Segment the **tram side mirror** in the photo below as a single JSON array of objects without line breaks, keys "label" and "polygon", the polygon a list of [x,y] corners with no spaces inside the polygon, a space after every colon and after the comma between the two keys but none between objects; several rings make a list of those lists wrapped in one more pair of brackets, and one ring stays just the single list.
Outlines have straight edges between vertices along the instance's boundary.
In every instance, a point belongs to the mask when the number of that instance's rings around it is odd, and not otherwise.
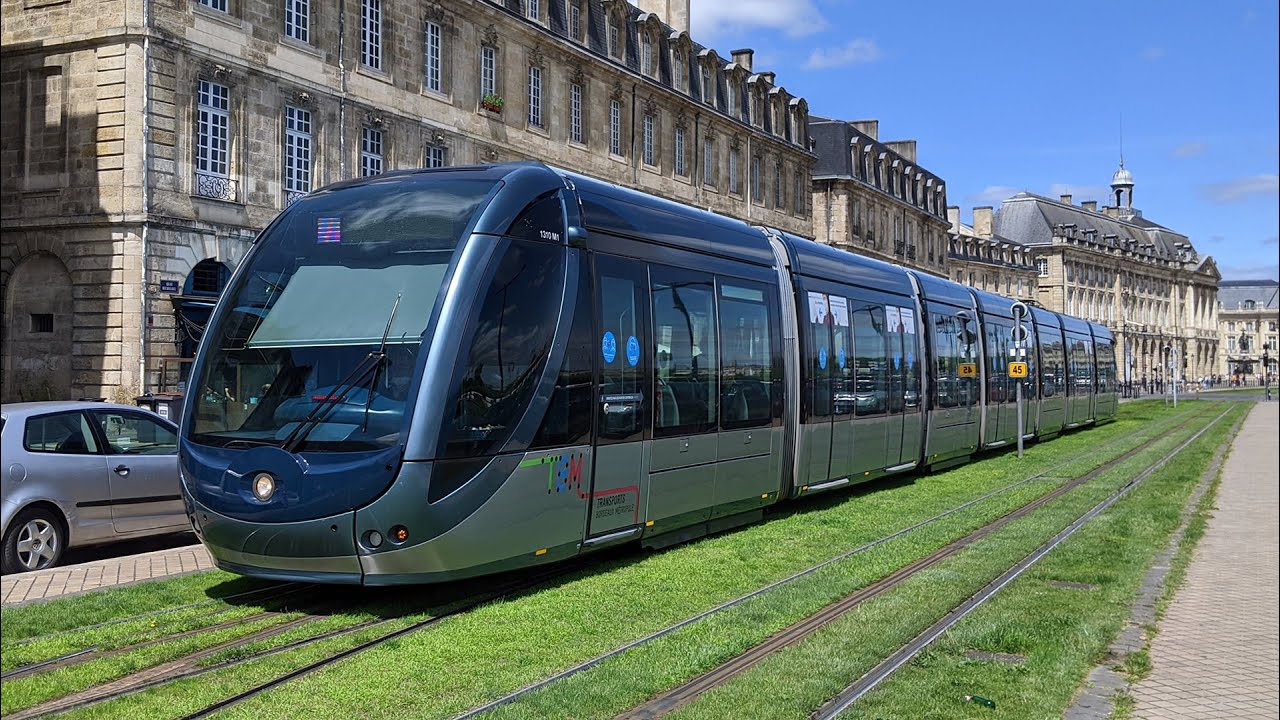
[{"label": "tram side mirror", "polygon": [[587,231],[580,226],[574,225],[567,226],[567,240],[570,247],[586,247],[587,235]]}]

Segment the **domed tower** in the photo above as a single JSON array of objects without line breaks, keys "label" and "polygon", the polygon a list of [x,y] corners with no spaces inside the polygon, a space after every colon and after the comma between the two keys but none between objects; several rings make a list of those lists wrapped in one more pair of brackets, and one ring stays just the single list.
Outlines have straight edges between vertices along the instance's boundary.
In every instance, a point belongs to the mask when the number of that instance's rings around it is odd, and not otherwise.
[{"label": "domed tower", "polygon": [[1133,203],[1132,193],[1134,185],[1133,176],[1125,167],[1122,158],[1119,168],[1113,175],[1111,182],[1115,207],[1120,208],[1132,209]]}]

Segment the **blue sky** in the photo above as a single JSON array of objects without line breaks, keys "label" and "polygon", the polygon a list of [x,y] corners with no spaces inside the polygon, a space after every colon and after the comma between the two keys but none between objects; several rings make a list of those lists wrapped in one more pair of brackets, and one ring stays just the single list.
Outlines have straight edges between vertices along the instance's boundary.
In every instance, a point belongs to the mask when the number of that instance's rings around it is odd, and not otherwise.
[{"label": "blue sky", "polygon": [[917,139],[919,164],[946,180],[950,205],[959,205],[967,223],[974,205],[994,205],[1019,190],[1107,203],[1109,178],[1118,166],[1122,120],[1125,165],[1135,176],[1134,204],[1147,218],[1190,236],[1199,252],[1213,255],[1226,279],[1278,278],[1280,140],[1280,19],[1275,1],[1171,2],[943,2],[893,3],[847,0],[691,0],[692,36],[727,57],[732,48],[753,47],[756,70],[776,71],[778,83],[808,100],[811,113],[844,119],[879,119],[880,140]]}]

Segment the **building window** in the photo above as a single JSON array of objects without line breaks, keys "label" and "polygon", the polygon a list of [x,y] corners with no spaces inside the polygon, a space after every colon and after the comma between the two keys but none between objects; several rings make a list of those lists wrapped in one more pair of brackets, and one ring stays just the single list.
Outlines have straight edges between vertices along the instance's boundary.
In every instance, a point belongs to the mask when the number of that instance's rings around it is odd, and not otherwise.
[{"label": "building window", "polygon": [[199,4],[224,13],[228,12],[228,0],[199,0]]},{"label": "building window", "polygon": [[729,192],[733,194],[740,194],[739,167],[739,150],[735,147],[731,147],[729,153],[728,159],[729,183]]},{"label": "building window", "polygon": [[645,164],[651,166],[655,165],[654,150],[654,120],[653,115],[646,113],[643,117],[642,159]]},{"label": "building window", "polygon": [[528,101],[529,105],[528,116],[528,122],[531,127],[542,128],[541,97],[541,68],[530,65],[528,75]]},{"label": "building window", "polygon": [[609,111],[609,151],[612,155],[621,156],[621,105],[619,100],[610,100]]},{"label": "building window", "polygon": [[583,139],[582,130],[582,86],[577,83],[570,83],[570,90],[569,115],[569,138],[572,143],[582,144]]},{"label": "building window", "polygon": [[539,0],[525,0],[525,9],[526,17],[536,21],[540,19],[540,4]]},{"label": "building window", "polygon": [[427,21],[425,25],[424,38],[424,85],[427,90],[438,93],[443,92],[442,75],[442,34],[440,25],[434,22]]},{"label": "building window", "polygon": [[714,99],[714,89],[712,85],[712,75],[709,68],[703,67],[701,71],[703,101],[707,104],[712,104]]},{"label": "building window", "polygon": [[1236,328],[1236,323],[1233,321],[1228,321],[1227,326],[1228,332],[1235,332]]},{"label": "building window", "polygon": [[569,24],[569,30],[571,37],[574,41],[581,42],[582,38],[581,9],[577,2],[570,2],[568,10]]},{"label": "building window", "polygon": [[615,58],[619,58],[621,54],[619,29],[617,23],[616,18],[610,17],[608,25],[608,52],[611,57]]},{"label": "building window", "polygon": [[[309,42],[309,27],[310,23],[309,10],[309,0],[285,0],[285,32],[286,36],[304,43]],[[221,0],[225,4],[226,0]]]},{"label": "building window", "polygon": [[802,217],[805,215],[806,204],[804,201],[804,191],[802,175],[798,170],[793,177],[793,208],[795,216]]},{"label": "building window", "polygon": [[201,80],[198,89],[198,109],[196,187],[198,195],[226,200],[235,200],[236,195],[234,183],[229,178],[229,89],[225,86]]},{"label": "building window", "polygon": [[672,50],[672,84],[675,89],[680,90],[685,90],[685,66],[683,52],[679,46]]},{"label": "building window", "polygon": [[729,76],[726,83],[726,110],[731,116],[736,114],[735,111],[735,90],[733,78]]},{"label": "building window", "polygon": [[674,132],[674,171],[676,175],[682,177],[687,176],[687,172],[685,146],[685,127],[677,126]]},{"label": "building window", "polygon": [[425,147],[424,158],[424,164],[426,168],[442,168],[447,166],[447,153],[445,147],[437,145],[429,145]]},{"label": "building window", "polygon": [[753,201],[759,203],[763,201],[763,189],[761,185],[761,160],[759,156],[752,157],[750,170],[751,196]]},{"label": "building window", "polygon": [[54,330],[54,319],[53,314],[39,313],[32,313],[30,316],[30,332],[35,333],[52,333]]},{"label": "building window", "polygon": [[709,186],[715,186],[714,139],[711,137],[704,138],[703,157],[703,184]]},{"label": "building window", "polygon": [[1038,258],[1035,262],[1038,276],[1045,278],[1049,277],[1049,262],[1047,258]]},{"label": "building window", "polygon": [[780,210],[784,208],[784,195],[782,177],[782,166],[780,161],[775,164],[775,170],[773,178],[774,182],[774,196],[773,203],[775,208]]},{"label": "building window", "polygon": [[496,49],[489,46],[483,46],[481,54],[480,93],[482,99],[488,96],[496,95]]},{"label": "building window", "polygon": [[361,177],[369,177],[381,174],[384,168],[383,149],[383,132],[365,125],[362,129],[361,144]]},{"label": "building window", "polygon": [[382,33],[381,18],[381,0],[362,0],[361,27],[361,61],[363,65],[376,70],[382,70],[381,37]]},{"label": "building window", "polygon": [[311,190],[312,146],[312,120],[310,111],[286,105],[285,114],[284,185],[286,205],[290,204]]},{"label": "building window", "polygon": [[650,77],[654,74],[653,63],[653,45],[651,35],[647,32],[642,33],[642,73]]}]

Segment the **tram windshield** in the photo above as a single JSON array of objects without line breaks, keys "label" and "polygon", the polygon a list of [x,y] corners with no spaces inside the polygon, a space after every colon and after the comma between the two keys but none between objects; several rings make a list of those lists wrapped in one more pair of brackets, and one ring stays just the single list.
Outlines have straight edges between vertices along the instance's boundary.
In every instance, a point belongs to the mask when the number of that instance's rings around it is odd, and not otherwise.
[{"label": "tram windshield", "polygon": [[360,451],[387,447],[398,442],[406,402],[426,326],[447,267],[467,225],[497,182],[444,175],[429,180],[397,178],[326,192],[298,201],[257,243],[227,294],[219,325],[206,329],[206,354],[199,377],[193,378],[188,391],[196,393],[190,438],[205,445],[276,445],[295,451]]}]

